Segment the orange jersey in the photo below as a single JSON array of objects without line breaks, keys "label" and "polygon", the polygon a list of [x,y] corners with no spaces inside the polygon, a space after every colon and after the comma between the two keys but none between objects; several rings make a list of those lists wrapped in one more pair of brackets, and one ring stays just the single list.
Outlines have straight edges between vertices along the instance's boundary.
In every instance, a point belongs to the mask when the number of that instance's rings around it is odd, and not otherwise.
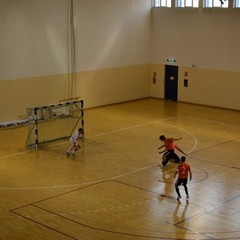
[{"label": "orange jersey", "polygon": [[173,150],[175,146],[174,141],[173,143],[173,138],[166,138],[166,141],[165,139],[164,144],[167,150]]},{"label": "orange jersey", "polygon": [[178,178],[183,179],[189,178],[188,177],[188,172],[190,172],[191,168],[190,170],[190,165],[187,163],[183,163],[179,165],[177,169],[178,169]]}]

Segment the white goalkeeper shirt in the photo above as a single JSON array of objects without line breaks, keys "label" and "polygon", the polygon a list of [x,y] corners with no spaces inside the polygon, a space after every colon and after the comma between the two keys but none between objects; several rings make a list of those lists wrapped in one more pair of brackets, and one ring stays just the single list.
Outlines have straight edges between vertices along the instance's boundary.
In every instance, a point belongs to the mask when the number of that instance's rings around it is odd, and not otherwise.
[{"label": "white goalkeeper shirt", "polygon": [[74,134],[70,137],[70,141],[76,141],[83,136],[82,135],[77,129]]}]

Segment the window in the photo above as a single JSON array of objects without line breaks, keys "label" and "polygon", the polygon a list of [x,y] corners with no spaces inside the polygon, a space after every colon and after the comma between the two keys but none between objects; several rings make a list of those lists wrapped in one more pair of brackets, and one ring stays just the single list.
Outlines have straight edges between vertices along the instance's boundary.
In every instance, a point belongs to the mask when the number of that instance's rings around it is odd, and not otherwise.
[{"label": "window", "polygon": [[[197,8],[199,7],[199,0],[154,0],[153,3],[154,3],[154,7],[165,7],[170,8],[172,7],[172,3],[175,2],[175,6],[178,8]],[[200,0],[200,2],[204,2],[203,3],[204,8],[227,8],[231,7],[236,8],[240,8],[240,0]],[[231,3],[229,7],[229,2]]]},{"label": "window", "polygon": [[176,7],[189,7],[198,8],[199,4],[199,0],[176,0]]},{"label": "window", "polygon": [[[222,8],[228,8],[229,0],[205,0],[205,2],[204,7],[209,8],[217,7]],[[240,0],[236,0],[238,1]]]},{"label": "window", "polygon": [[170,9],[171,5],[171,0],[155,0],[154,3],[154,7],[169,7]]},{"label": "window", "polygon": [[240,0],[235,0],[234,3],[233,7],[236,8],[240,8]]}]

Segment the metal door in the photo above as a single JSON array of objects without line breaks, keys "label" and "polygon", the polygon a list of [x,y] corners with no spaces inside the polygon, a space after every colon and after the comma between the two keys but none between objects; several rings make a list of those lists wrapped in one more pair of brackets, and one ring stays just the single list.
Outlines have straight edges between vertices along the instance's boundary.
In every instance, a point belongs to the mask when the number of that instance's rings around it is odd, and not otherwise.
[{"label": "metal door", "polygon": [[164,95],[165,99],[175,101],[179,100],[178,99],[178,66],[166,65],[165,66],[165,90]]}]

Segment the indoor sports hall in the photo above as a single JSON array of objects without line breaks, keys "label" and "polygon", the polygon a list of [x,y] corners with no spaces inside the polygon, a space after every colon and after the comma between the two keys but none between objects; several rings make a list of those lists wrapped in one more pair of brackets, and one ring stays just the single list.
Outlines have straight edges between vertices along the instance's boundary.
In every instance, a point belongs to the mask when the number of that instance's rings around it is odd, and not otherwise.
[{"label": "indoor sports hall", "polygon": [[[75,157],[67,157],[66,151],[69,146],[69,140],[54,141],[36,150],[27,150],[21,140],[26,136],[26,128],[22,127],[9,130],[1,130],[1,175],[0,179],[1,187],[1,239],[140,239],[240,239],[239,221],[240,215],[239,207],[240,201],[239,193],[240,175],[239,149],[240,139],[240,112],[215,108],[166,101],[151,98],[146,99],[91,109],[85,111],[85,137],[80,142],[82,148],[77,152]],[[183,138],[178,144],[180,148],[188,153],[187,162],[191,165],[193,178],[188,184],[190,198],[188,202],[181,187],[182,198],[179,203],[174,188],[175,179],[172,177],[178,164],[170,163],[163,169],[159,166],[161,162],[161,156],[157,149],[161,144],[159,140],[160,134]]]},{"label": "indoor sports hall", "polygon": [[[240,162],[239,158],[240,138],[240,67],[238,59],[239,47],[240,1],[216,0],[156,0],[95,0],[91,1],[77,0],[0,0],[1,29],[0,34],[1,69],[0,74],[0,219],[0,240],[106,240],[110,239],[123,240],[240,240]],[[182,198],[177,200],[174,174],[180,163],[169,162],[164,168],[159,148],[162,144],[159,135],[182,139],[177,142],[178,147],[187,153],[186,162],[191,166],[192,178],[188,183],[189,199],[185,194],[183,186],[179,187]],[[69,137],[80,128],[84,129],[84,135],[77,140],[81,148],[70,156],[66,154],[71,144]],[[174,150],[181,157],[181,152]]]}]

